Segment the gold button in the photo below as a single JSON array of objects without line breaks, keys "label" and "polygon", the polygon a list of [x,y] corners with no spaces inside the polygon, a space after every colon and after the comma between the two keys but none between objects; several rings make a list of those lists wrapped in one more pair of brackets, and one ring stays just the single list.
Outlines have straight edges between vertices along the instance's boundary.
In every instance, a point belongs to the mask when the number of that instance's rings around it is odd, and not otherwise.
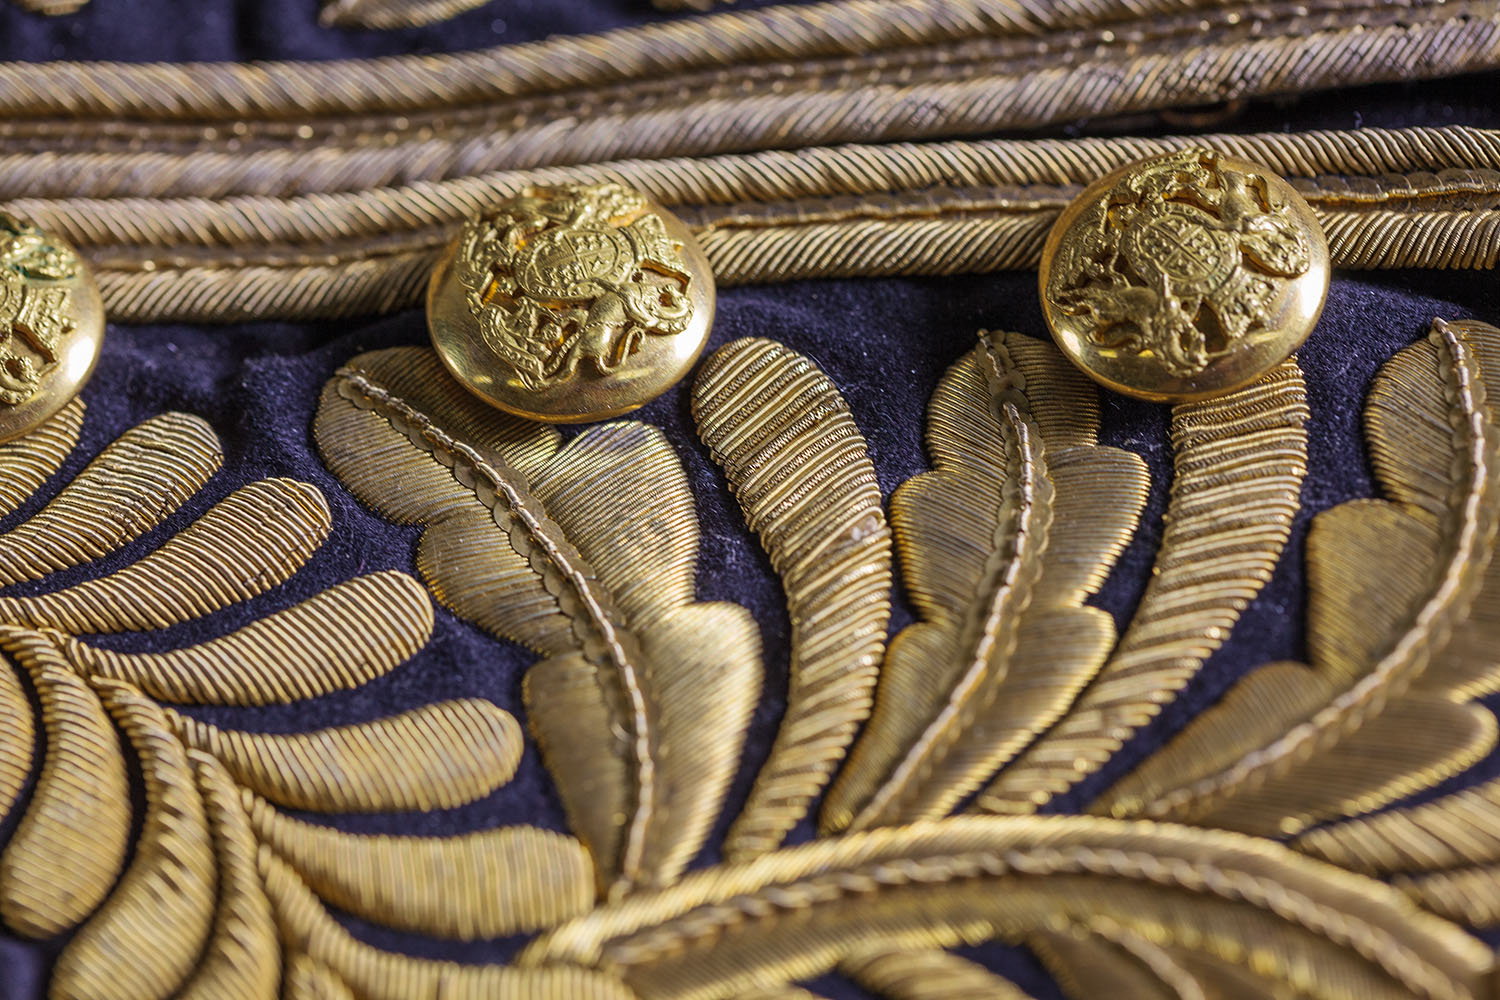
[{"label": "gold button", "polygon": [[1044,245],[1040,275],[1042,308],[1055,340],[1071,360],[1093,379],[1119,392],[1153,401],[1189,401],[1217,396],[1254,381],[1293,353],[1313,330],[1326,298],[1330,274],[1328,247],[1312,209],[1289,184],[1262,166],[1198,148],[1136,162],[1093,183],[1062,213]]},{"label": "gold button", "polygon": [[93,277],[81,257],[67,243],[13,216],[0,212],[0,441],[8,441],[28,433],[74,398],[92,373],[100,353],[105,328],[103,304]]},{"label": "gold button", "polygon": [[467,223],[432,274],[427,304],[430,331],[439,356],[462,384],[491,404],[521,416],[553,423],[601,420],[636,409],[681,380],[701,353],[711,328],[715,297],[712,271],[688,229],[679,219],[634,190],[617,184],[533,188]]}]

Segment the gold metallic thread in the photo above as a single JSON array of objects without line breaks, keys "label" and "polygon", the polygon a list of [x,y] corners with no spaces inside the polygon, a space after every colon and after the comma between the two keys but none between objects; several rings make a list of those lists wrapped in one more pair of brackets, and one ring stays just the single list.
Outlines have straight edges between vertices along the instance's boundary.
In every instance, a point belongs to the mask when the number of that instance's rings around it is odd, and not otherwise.
[{"label": "gold metallic thread", "polygon": [[323,0],[318,17],[319,25],[330,27],[383,30],[417,27],[447,20],[482,5],[485,0]]},{"label": "gold metallic thread", "polygon": [[[680,873],[706,836],[731,780],[760,686],[760,649],[752,618],[738,605],[693,602],[698,527],[685,475],[665,439],[656,430],[630,422],[593,427],[560,449],[557,432],[511,419],[480,403],[447,377],[431,351],[400,348],[359,356],[325,386],[314,435],[327,464],[356,495],[389,517],[425,524],[417,566],[442,603],[498,635],[525,643],[546,657],[526,674],[524,693],[531,723],[573,826],[591,847],[602,889],[619,896],[632,886],[668,883]],[[413,492],[424,480],[430,492]]]},{"label": "gold metallic thread", "polygon": [[782,580],[793,628],[787,707],[774,745],[745,806],[726,837],[724,856],[740,861],[775,849],[826,785],[870,710],[890,612],[891,540],[868,447],[840,393],[813,361],[772,341],[744,339],[720,348],[703,367],[694,386],[692,404],[698,430],[744,509],[747,523],[759,536]]},{"label": "gold metallic thread", "polygon": [[[1237,98],[1476,70],[1497,63],[1493,0],[1419,1],[1392,7],[1376,3],[1007,4],[992,0],[840,0],[787,10],[764,9],[450,55],[298,63],[149,65],[70,63],[0,65],[0,111],[12,139],[52,144],[60,133],[178,145],[378,145],[388,135],[466,132],[512,152],[511,166],[720,152],[778,144],[868,143],[938,135],[973,134],[1122,112],[1200,105]],[[571,120],[561,136],[553,123],[564,113]]]},{"label": "gold metallic thread", "polygon": [[[1376,476],[1388,501],[1355,501],[1318,516],[1309,541],[1310,625],[1353,637],[1340,645],[1310,644],[1312,670],[1277,675],[1280,686],[1311,687],[1325,693],[1305,716],[1266,732],[1263,724],[1241,723],[1235,717],[1254,705],[1252,695],[1222,706],[1212,720],[1237,737],[1239,759],[1208,774],[1185,772],[1176,786],[1145,803],[1147,816],[1182,818],[1269,835],[1299,833],[1315,822],[1360,813],[1433,785],[1486,755],[1496,742],[1496,722],[1487,708],[1445,698],[1442,651],[1484,585],[1494,539],[1500,476],[1495,475],[1497,434],[1473,340],[1494,356],[1496,329],[1478,324],[1458,326],[1436,320],[1429,338],[1398,353],[1380,372],[1367,403],[1366,428]],[[1353,590],[1383,577],[1385,595],[1366,600]],[[1240,683],[1252,691],[1274,682],[1251,674]],[[1404,738],[1414,730],[1424,733],[1421,741]],[[1426,543],[1425,548],[1407,543],[1412,536]]]},{"label": "gold metallic thread", "polygon": [[1286,545],[1306,469],[1306,388],[1295,360],[1288,361],[1257,384],[1216,400],[1174,406],[1171,431],[1175,467],[1164,533],[1151,580],[1127,630],[1098,674],[1082,689],[1058,720],[978,797],[976,808],[988,812],[1025,813],[1035,811],[1105,764],[1122,747],[1131,733],[1161,712],[1164,698],[1184,687],[1235,626],[1241,611],[1268,581]]},{"label": "gold metallic thread", "polygon": [[[35,753],[41,770],[0,860],[0,917],[18,934],[49,937],[77,928],[57,957],[49,995],[107,1000],[176,995],[217,1000],[277,997],[284,979],[288,996],[312,981],[338,993],[372,962],[398,981],[426,963],[369,949],[325,956],[309,980],[307,942],[288,933],[300,921],[332,923],[311,889],[288,897],[295,870],[336,905],[392,925],[440,936],[474,937],[548,926],[586,909],[594,887],[583,845],[566,836],[523,827],[451,840],[353,835],[280,817],[251,788],[315,811],[424,809],[470,803],[508,780],[523,750],[518,722],[489,701],[463,699],[415,708],[399,715],[311,733],[239,733],[186,717],[153,698],[212,704],[264,704],[297,700],[366,683],[421,649],[433,626],[430,600],[419,583],[399,573],[380,573],[350,581],[218,639],[168,653],[132,654],[90,647],[77,635],[164,627],[255,596],[288,578],[320,546],[329,528],[328,509],[317,489],[283,479],[246,485],[138,562],[89,583],[4,603],[0,626],[6,673],[0,689],[0,788],[12,802],[11,775],[23,778]],[[164,520],[212,476],[221,458],[217,437],[198,419],[169,413],[124,434],[9,536],[18,580],[99,558]],[[0,468],[14,466],[13,487],[40,484],[64,459],[83,412],[75,403],[27,439],[0,448]],[[146,791],[139,837],[126,855],[132,825],[128,767],[137,767]],[[14,671],[25,671],[41,703],[39,728]],[[515,976],[521,984],[585,981],[579,974]],[[267,860],[271,844],[289,860],[284,878]]]},{"label": "gold metallic thread", "polygon": [[[1500,190],[1500,179],[1483,180],[1500,160],[1500,143],[1492,132],[1461,128],[1177,138],[962,142],[799,150],[494,173],[430,183],[386,187],[374,174],[342,193],[281,197],[227,196],[217,182],[207,181],[210,197],[118,197],[14,198],[12,206],[86,247],[112,316],[137,320],[179,318],[228,321],[278,315],[311,317],[391,310],[416,304],[439,252],[465,217],[532,184],[622,182],[636,187],[683,216],[695,230],[721,285],[804,277],[958,272],[1034,266],[1054,216],[1082,184],[1135,159],[1195,144],[1258,162],[1288,178],[1340,175],[1297,185],[1319,213],[1337,267],[1493,267],[1500,252],[1500,209],[1469,206],[1486,191]],[[847,201],[832,215],[806,200],[858,194],[869,204],[851,215]],[[108,176],[178,176],[176,170],[132,169],[123,160]],[[1402,172],[1412,176],[1382,192],[1375,179]],[[1441,171],[1464,173],[1468,181],[1443,181]],[[1309,184],[1329,187],[1327,206]],[[58,193],[88,192],[83,182]],[[236,168],[246,158],[238,153],[225,165]],[[1365,197],[1350,199],[1350,187],[1365,189]],[[1029,193],[1016,185],[1043,185]]]},{"label": "gold metallic thread", "polygon": [[1320,997],[1463,997],[1481,995],[1492,961],[1488,948],[1446,922],[1421,912],[1396,890],[1315,862],[1260,838],[1166,825],[1130,824],[1090,817],[965,817],[846,836],[791,848],[749,863],[696,872],[663,892],[598,910],[547,933],[521,954],[521,966],[542,968],[568,963],[612,969],[644,997],[729,996],[755,981],[816,977],[846,957],[879,946],[923,949],[1020,936],[1067,919],[1083,922],[1104,915],[1157,941],[1216,956],[1253,971],[1270,992],[1279,981]]},{"label": "gold metallic thread", "polygon": [[1055,719],[1115,643],[1114,624],[1106,613],[1082,604],[1099,587],[1133,531],[1149,486],[1144,464],[1134,454],[1099,446],[1097,392],[1051,345],[1016,334],[993,333],[944,377],[929,406],[927,443],[938,468],[903,484],[892,499],[892,514],[907,590],[923,621],[900,632],[887,652],[874,714],[823,806],[822,823],[828,831],[945,816]]}]

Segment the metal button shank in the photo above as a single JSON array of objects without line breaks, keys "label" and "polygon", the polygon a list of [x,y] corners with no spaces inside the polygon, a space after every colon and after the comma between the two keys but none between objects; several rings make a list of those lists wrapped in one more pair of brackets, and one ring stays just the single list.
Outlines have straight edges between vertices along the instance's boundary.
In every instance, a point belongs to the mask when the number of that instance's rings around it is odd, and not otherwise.
[{"label": "metal button shank", "polygon": [[1060,216],[1044,246],[1040,277],[1043,312],[1056,341],[1071,360],[1099,383],[1128,395],[1159,401],[1186,401],[1214,397],[1250,383],[1288,357],[1307,338],[1321,313],[1329,282],[1329,250],[1314,213],[1294,188],[1262,166],[1195,148],[1134,163],[1089,186]]},{"label": "metal button shank", "polygon": [[428,320],[435,347],[449,369],[467,388],[495,406],[531,419],[558,422],[596,421],[631,411],[659,395],[685,375],[705,346],[714,313],[714,286],[709,265],[683,222],[629,187],[606,184],[533,188],[467,223],[433,273],[428,295]]},{"label": "metal button shank", "polygon": [[65,242],[16,217],[0,212],[0,441],[8,441],[28,433],[74,398],[92,373],[100,353],[105,327],[103,304],[95,282],[82,258]]}]

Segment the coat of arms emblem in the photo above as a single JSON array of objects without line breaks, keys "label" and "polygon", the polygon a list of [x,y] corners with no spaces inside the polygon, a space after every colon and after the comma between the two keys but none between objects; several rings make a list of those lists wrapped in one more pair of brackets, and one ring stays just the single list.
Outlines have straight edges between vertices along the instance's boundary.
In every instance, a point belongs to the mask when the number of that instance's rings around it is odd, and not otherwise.
[{"label": "coat of arms emblem", "polygon": [[687,291],[693,279],[677,242],[646,198],[617,184],[532,189],[465,227],[458,244],[455,266],[486,343],[526,388],[537,389],[570,379],[585,365],[603,375],[616,371],[639,349],[645,336],[672,336],[688,329],[695,308]]},{"label": "coat of arms emblem", "polygon": [[1304,275],[1311,267],[1311,248],[1285,203],[1278,199],[1264,177],[1230,168],[1213,151],[1191,150],[1159,159],[1126,175],[1078,219],[1056,256],[1046,292],[1054,307],[1089,324],[1089,337],[1101,347],[1154,356],[1174,376],[1196,375],[1258,331],[1277,327],[1277,304],[1288,280]]},{"label": "coat of arms emblem", "polygon": [[69,289],[55,284],[75,277],[79,259],[68,249],[52,244],[35,227],[0,212],[0,402],[14,406],[34,397],[46,367],[56,362],[59,342],[73,327]]}]

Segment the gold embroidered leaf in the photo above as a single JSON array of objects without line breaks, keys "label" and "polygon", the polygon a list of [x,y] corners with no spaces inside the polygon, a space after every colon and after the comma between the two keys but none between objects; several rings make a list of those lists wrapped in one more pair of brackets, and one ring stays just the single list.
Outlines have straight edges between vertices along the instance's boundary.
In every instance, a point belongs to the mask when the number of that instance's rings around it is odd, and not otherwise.
[{"label": "gold embroidered leaf", "polygon": [[340,977],[324,964],[303,953],[292,955],[288,962],[283,991],[284,1000],[356,1000],[353,993]]},{"label": "gold embroidered leaf", "polygon": [[[658,795],[638,844],[639,868],[663,882],[683,870],[706,836],[736,766],[749,712],[759,694],[758,646],[744,611],[736,605],[702,604],[683,607],[643,636],[642,656],[668,668],[655,674],[655,720],[663,741],[672,739],[678,749],[658,779],[676,795]],[[602,698],[596,670],[577,653],[541,661],[526,675],[524,689],[528,715],[549,768],[557,776],[572,829],[588,842],[598,867],[614,862],[625,869],[619,816],[628,815],[631,780],[614,715]],[[728,658],[724,651],[742,652],[748,644],[755,655]],[[716,730],[722,719],[733,729]]]},{"label": "gold embroidered leaf", "polygon": [[291,807],[328,812],[365,812],[448,808],[478,799],[511,779],[524,748],[520,725],[510,713],[482,699],[461,699],[423,706],[391,717],[339,727],[288,734],[257,733],[223,729],[167,709],[167,719],[186,744],[218,759],[236,781],[269,799]]},{"label": "gold embroidered leaf", "polygon": [[1463,790],[1422,803],[1315,828],[1300,835],[1291,844],[1299,850],[1349,869],[1379,876],[1397,872],[1439,871],[1500,862],[1500,779],[1492,779]]},{"label": "gold embroidered leaf", "polygon": [[[1488,924],[1496,920],[1482,891],[1487,884],[1489,866],[1500,860],[1500,783],[1490,781],[1414,806],[1402,807],[1309,830],[1293,842],[1297,848],[1349,868],[1374,873],[1435,871],[1430,880],[1420,876],[1405,883],[1416,892],[1423,886],[1444,887],[1445,893],[1425,898],[1428,905],[1476,924]],[[1463,701],[1494,691],[1500,660],[1495,651],[1500,644],[1500,561],[1490,556],[1468,614],[1453,627],[1451,637],[1413,686],[1415,692]],[[1382,447],[1380,464],[1390,466],[1412,453],[1452,452],[1451,426],[1445,442],[1425,416],[1404,424],[1393,412],[1385,424],[1411,440],[1406,448]],[[1500,370],[1500,330],[1471,321],[1448,324],[1472,348],[1488,385]],[[1426,514],[1437,508],[1441,489],[1418,469],[1399,475],[1388,473],[1394,496],[1402,496]],[[1430,370],[1410,376],[1427,391],[1448,391]],[[1463,897],[1445,892],[1449,887],[1476,893],[1459,908],[1452,905]],[[1389,546],[1399,563],[1417,557]],[[1486,401],[1493,421],[1493,392]],[[1400,400],[1391,400],[1384,408],[1394,410]],[[1450,875],[1443,869],[1465,869]],[[1415,574],[1395,574],[1401,580]],[[1436,553],[1425,554],[1431,564]]]},{"label": "gold embroidered leaf", "polygon": [[1263,665],[1243,677],[1215,704],[1196,715],[1184,729],[1108,789],[1091,807],[1091,811],[1124,818],[1141,814],[1154,801],[1193,778],[1213,774],[1238,762],[1245,746],[1271,742],[1325,704],[1334,694],[1333,686],[1299,662],[1278,662]]},{"label": "gold embroidered leaf", "polygon": [[[1367,432],[1377,479],[1389,501],[1361,501],[1319,516],[1309,542],[1309,578],[1318,589],[1310,599],[1310,621],[1350,640],[1347,648],[1329,642],[1310,643],[1312,680],[1299,680],[1280,667],[1276,676],[1291,684],[1327,687],[1329,695],[1321,704],[1308,692],[1292,693],[1287,700],[1316,706],[1292,725],[1269,735],[1263,721],[1242,721],[1230,712],[1254,708],[1265,696],[1241,698],[1189,729],[1216,725],[1222,733],[1247,733],[1255,739],[1236,738],[1233,762],[1206,773],[1186,763],[1180,737],[1163,750],[1185,764],[1175,787],[1145,803],[1146,815],[1181,819],[1265,834],[1297,834],[1318,821],[1360,814],[1438,783],[1480,758],[1496,744],[1495,720],[1487,710],[1444,698],[1442,649],[1485,581],[1500,498],[1500,472],[1495,464],[1496,432],[1485,404],[1485,388],[1466,330],[1438,321],[1429,339],[1400,351],[1378,374],[1367,408]],[[1405,606],[1372,608],[1371,601],[1405,599]],[[1424,670],[1430,675],[1424,689],[1409,690]],[[1473,672],[1465,667],[1460,684],[1472,682]]]},{"label": "gold embroidered leaf", "polygon": [[1049,345],[1017,334],[991,334],[944,377],[929,407],[929,445],[938,466],[897,489],[891,509],[907,588],[923,621],[899,633],[887,654],[874,714],[825,801],[822,820],[827,830],[945,816],[1053,721],[1104,659],[1115,638],[1109,614],[1082,604],[1101,584],[1129,537],[1145,500],[1148,476],[1138,456],[1097,445],[1098,398],[1089,383]]},{"label": "gold embroidered leaf", "polygon": [[771,986],[753,988],[735,995],[733,1000],[824,1000],[805,988],[789,984],[779,984]]},{"label": "gold embroidered leaf", "polygon": [[130,654],[101,649],[68,639],[68,657],[92,675],[127,681],[160,700],[192,704],[260,705],[291,702],[361,685],[386,673],[421,649],[430,636],[433,622],[431,600],[422,585],[406,574],[388,570],[340,583],[291,608],[263,617],[232,633],[195,646],[165,653]]},{"label": "gold embroidered leaf", "polygon": [[743,339],[722,347],[706,362],[694,385],[692,405],[700,436],[721,467],[782,580],[792,624],[792,645],[787,708],[769,757],[723,846],[724,857],[737,861],[775,849],[821,791],[869,712],[890,613],[891,562],[890,538],[867,445],[837,388],[811,360],[772,341]]},{"label": "gold embroidered leaf", "polygon": [[0,445],[0,516],[9,515],[33,496],[46,480],[56,473],[77,444],[86,407],[81,398],[75,397],[71,402],[24,437]]},{"label": "gold embroidered leaf", "polygon": [[[1414,681],[1415,688],[1459,700],[1469,700],[1500,690],[1500,656],[1495,652],[1500,643],[1500,560],[1491,555],[1466,616],[1453,623],[1451,636],[1434,663]],[[1471,349],[1479,361],[1486,387],[1486,405],[1492,424],[1500,401],[1493,386],[1500,382],[1500,328],[1470,319],[1449,324]]]},{"label": "gold embroidered leaf", "polygon": [[1490,929],[1500,925],[1500,864],[1480,864],[1417,875],[1402,875],[1392,878],[1393,883],[1404,890],[1427,909],[1468,926]]},{"label": "gold embroidered leaf", "polygon": [[867,949],[926,950],[998,937],[1014,942],[1060,926],[1106,919],[1159,947],[1170,946],[1235,964],[1256,976],[1269,996],[1287,984],[1314,996],[1354,998],[1466,997],[1484,995],[1493,963],[1489,947],[1447,922],[1425,913],[1389,886],[1309,860],[1270,841],[1217,831],[1081,817],[959,817],[860,833],[788,848],[750,862],[691,873],[669,889],[599,908],[543,935],[523,952],[517,963],[528,968],[607,968],[642,995],[657,999],[733,995],[752,986],[810,978]]},{"label": "gold embroidered leaf", "polygon": [[325,540],[332,524],[326,502],[315,487],[290,480],[270,479],[247,485],[224,499],[187,528],[132,565],[108,575],[41,596],[0,598],[0,619],[34,627],[54,627],[73,635],[161,628],[204,615],[259,594],[287,580]]},{"label": "gold embroidered leaf", "polygon": [[[1096,918],[1084,924],[1070,924],[1063,928],[1039,931],[1028,938],[1027,943],[1069,996],[1082,1000],[1111,996],[1128,997],[1132,1000],[1204,1000],[1204,993],[1193,976],[1166,950],[1139,933],[1107,918]],[[1263,991],[1268,984],[1260,979],[1256,983]]]},{"label": "gold embroidered leaf", "polygon": [[0,821],[8,816],[31,772],[35,750],[35,723],[32,710],[13,664],[0,655]]},{"label": "gold embroidered leaf", "polygon": [[403,352],[376,352],[356,358],[326,386],[314,428],[325,461],[359,498],[391,518],[427,524],[419,549],[418,567],[440,602],[502,637],[524,643],[548,657],[528,671],[525,686],[529,716],[571,822],[593,854],[601,886],[653,884],[674,878],[701,845],[733,775],[760,683],[758,635],[749,614],[737,606],[691,604],[698,537],[690,490],[676,456],[658,432],[636,423],[592,427],[558,451],[558,433],[500,416],[440,373],[437,361]]},{"label": "gold embroidered leaf", "polygon": [[610,974],[575,968],[527,969],[490,965],[466,965],[385,952],[355,939],[333,919],[291,869],[267,847],[259,855],[260,872],[280,922],[282,935],[293,955],[289,962],[303,996],[325,998],[357,997],[361,1000],[409,1000],[414,997],[440,997],[444,1000],[636,1000],[634,993]]},{"label": "gold embroidered leaf", "polygon": [[127,686],[107,681],[97,683],[101,698],[126,735],[139,760],[146,796],[145,817],[131,863],[103,906],[69,942],[57,960],[49,993],[59,1000],[153,1000],[174,995],[191,973],[205,942],[214,917],[216,889],[216,860],[202,801],[184,749],[168,727],[162,710]]},{"label": "gold embroidered leaf", "polygon": [[81,922],[103,901],[123,865],[130,828],[129,787],[124,756],[118,737],[97,697],[59,654],[52,637],[17,629],[6,629],[0,640],[11,660],[28,670],[40,700],[45,749],[41,771],[27,807],[0,860],[0,914],[9,928],[30,937],[50,937]]},{"label": "gold embroidered leaf", "polygon": [[1009,981],[968,960],[941,950],[931,950],[858,952],[840,963],[839,971],[862,988],[888,1000],[1025,1000],[1029,995]]},{"label": "gold embroidered leaf", "polygon": [[981,811],[1031,813],[1094,772],[1117,752],[1131,733],[1154,718],[1230,634],[1241,612],[1270,578],[1288,537],[1306,467],[1306,392],[1300,369],[1292,358],[1257,383],[1215,400],[1176,405],[1171,413],[1175,471],[1163,540],[1150,583],[1130,625],[1106,664],[1073,701],[1065,714],[982,793],[977,804]]},{"label": "gold embroidered leaf", "polygon": [[222,449],[211,427],[200,418],[180,413],[166,413],[152,418],[125,432],[82,470],[53,500],[17,527],[0,536],[0,586],[33,579],[96,559],[157,526],[209,480],[222,463]]},{"label": "gold embroidered leaf", "polygon": [[[444,21],[483,5],[488,0],[324,0],[319,15],[319,23],[325,27],[358,28],[381,30],[414,27]],[[80,0],[60,0],[65,3],[78,3]]]},{"label": "gold embroidered leaf", "polygon": [[532,827],[512,826],[447,837],[405,837],[352,834],[287,818],[259,799],[252,806],[252,820],[261,838],[320,897],[345,910],[394,928],[466,941],[547,928],[587,911],[594,902],[593,874],[587,851],[572,837]]},{"label": "gold embroidered leaf", "polygon": [[276,1000],[281,978],[281,951],[270,906],[257,870],[258,846],[242,806],[240,794],[216,760],[195,750],[186,752],[195,774],[213,839],[218,871],[217,908],[209,939],[192,977],[179,995],[184,1000],[226,1000],[233,997],[248,1000]]}]

